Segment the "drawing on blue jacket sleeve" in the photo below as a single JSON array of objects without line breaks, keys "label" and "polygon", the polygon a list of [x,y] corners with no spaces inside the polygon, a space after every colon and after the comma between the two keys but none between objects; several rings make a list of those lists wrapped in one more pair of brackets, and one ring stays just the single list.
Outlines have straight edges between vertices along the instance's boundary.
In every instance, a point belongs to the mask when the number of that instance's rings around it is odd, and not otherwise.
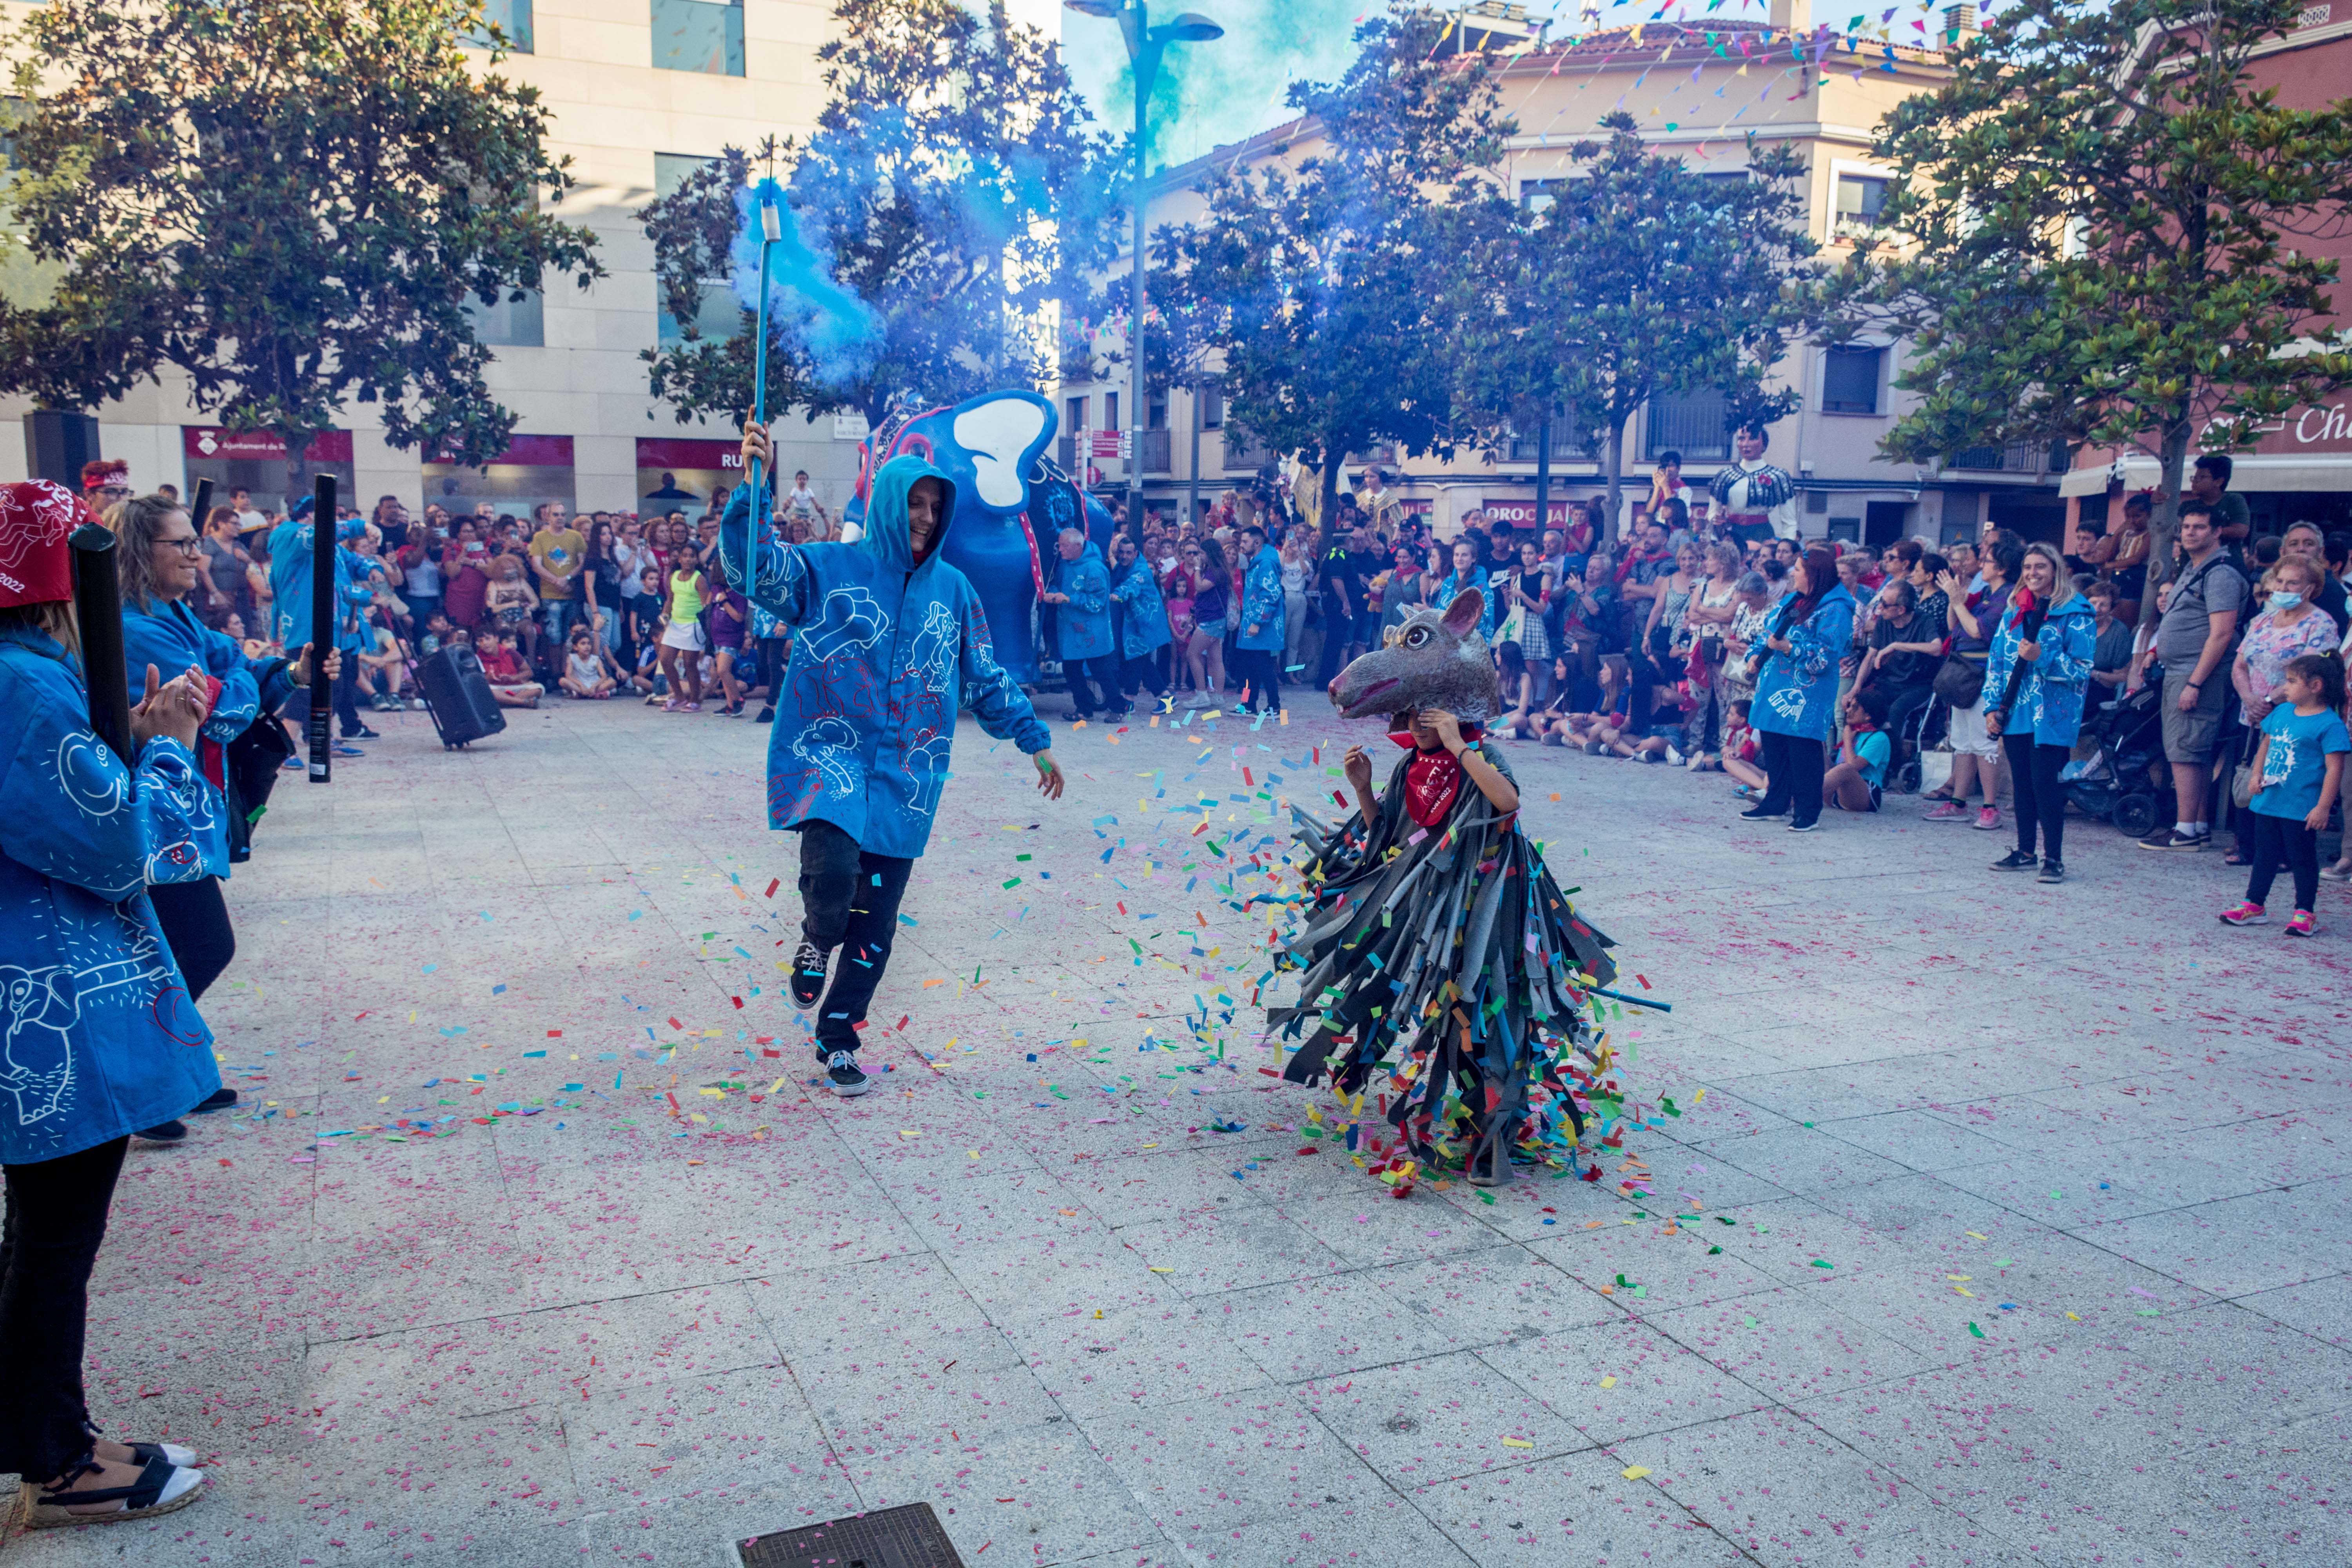
[{"label": "drawing on blue jacket sleeve", "polygon": [[836,716],[824,716],[812,721],[793,742],[793,752],[824,777],[825,794],[835,799],[846,798],[856,790],[859,777],[855,757],[859,742],[856,731],[847,721]]},{"label": "drawing on blue jacket sleeve", "polygon": [[846,652],[869,650],[890,635],[890,618],[872,592],[860,584],[833,588],[826,595],[824,613],[817,624],[801,632],[810,658],[819,662],[826,662]]},{"label": "drawing on blue jacket sleeve", "polygon": [[60,786],[73,804],[88,816],[101,818],[114,815],[127,801],[131,776],[93,732],[85,730],[67,732],[59,742],[55,763]]},{"label": "drawing on blue jacket sleeve", "polygon": [[[78,967],[70,963],[32,968],[0,964],[0,1012],[5,1012],[5,1032],[0,1038],[0,1089],[16,1097],[17,1124],[29,1127],[71,1109],[77,1081],[70,1033],[80,1021],[84,1001],[124,986],[137,988],[137,994],[120,999],[134,1005],[159,1005],[167,990],[177,990],[172,963],[148,928],[117,910],[112,912],[130,948],[127,956]],[[114,952],[115,946],[74,939],[70,931],[65,947],[93,946]],[[169,1010],[156,1005],[159,1020]]]}]

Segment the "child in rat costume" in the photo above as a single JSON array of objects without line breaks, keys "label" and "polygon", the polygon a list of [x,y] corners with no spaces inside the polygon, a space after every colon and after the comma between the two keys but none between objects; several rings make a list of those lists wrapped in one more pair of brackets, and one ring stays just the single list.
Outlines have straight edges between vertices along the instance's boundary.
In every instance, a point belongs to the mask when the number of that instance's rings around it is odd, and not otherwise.
[{"label": "child in rat costume", "polygon": [[1347,756],[1360,810],[1334,830],[1299,813],[1299,839],[1311,856],[1312,909],[1281,966],[1303,971],[1298,1005],[1270,1009],[1270,1022],[1296,1037],[1309,1018],[1318,1026],[1285,1068],[1288,1080],[1313,1083],[1328,1071],[1344,1094],[1358,1094],[1384,1066],[1383,1109],[1415,1160],[1464,1167],[1474,1185],[1507,1184],[1512,1152],[1574,1144],[1585,1123],[1581,1093],[1608,1058],[1586,1039],[1585,990],[1614,978],[1608,941],[1579,918],[1517,825],[1517,791],[1501,752],[1479,738],[1499,696],[1492,662],[1477,633],[1486,606],[1474,587],[1440,611],[1418,609],[1391,631],[1383,647],[1348,665],[1330,690],[1344,717],[1395,712],[1393,741],[1411,749],[1376,799],[1370,759],[1356,746]]}]

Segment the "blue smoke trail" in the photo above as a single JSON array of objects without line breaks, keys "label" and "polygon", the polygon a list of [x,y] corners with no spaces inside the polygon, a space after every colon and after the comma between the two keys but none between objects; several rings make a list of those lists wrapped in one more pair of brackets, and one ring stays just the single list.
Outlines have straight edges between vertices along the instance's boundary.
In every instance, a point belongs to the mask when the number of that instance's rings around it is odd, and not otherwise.
[{"label": "blue smoke trail", "polygon": [[758,309],[761,226],[758,209],[765,199],[776,201],[782,217],[782,233],[770,265],[770,330],[780,343],[799,340],[820,383],[836,391],[846,390],[871,371],[878,359],[886,337],[881,318],[865,300],[833,279],[824,243],[812,240],[775,178],[770,177],[735,193],[740,225],[730,250],[731,286],[746,310]]}]

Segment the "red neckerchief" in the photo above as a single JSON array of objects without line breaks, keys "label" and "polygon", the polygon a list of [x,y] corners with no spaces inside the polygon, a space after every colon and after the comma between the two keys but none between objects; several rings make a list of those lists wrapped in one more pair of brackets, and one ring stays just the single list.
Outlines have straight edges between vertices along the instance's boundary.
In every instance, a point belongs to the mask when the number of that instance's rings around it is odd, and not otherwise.
[{"label": "red neckerchief", "polygon": [[[1434,827],[1443,822],[1456,801],[1464,773],[1458,758],[1442,746],[1431,751],[1420,751],[1411,731],[1391,731],[1390,738],[1400,746],[1416,752],[1406,772],[1406,808],[1412,821],[1423,827]],[[1465,742],[1475,743],[1482,732],[1477,725],[1465,724],[1460,729]]]}]

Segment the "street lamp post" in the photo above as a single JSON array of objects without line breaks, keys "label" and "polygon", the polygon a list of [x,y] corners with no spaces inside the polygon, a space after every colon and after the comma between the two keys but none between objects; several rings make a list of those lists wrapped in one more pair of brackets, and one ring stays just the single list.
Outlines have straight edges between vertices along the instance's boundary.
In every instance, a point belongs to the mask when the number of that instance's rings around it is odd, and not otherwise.
[{"label": "street lamp post", "polygon": [[1168,45],[1178,42],[1201,43],[1221,38],[1224,29],[1198,13],[1181,13],[1172,21],[1154,27],[1149,24],[1148,0],[1064,0],[1068,8],[1089,16],[1118,21],[1133,68],[1135,99],[1136,185],[1132,238],[1129,473],[1129,518],[1130,530],[1139,534],[1143,517],[1142,483],[1146,416],[1144,336],[1147,142],[1147,105]]}]

